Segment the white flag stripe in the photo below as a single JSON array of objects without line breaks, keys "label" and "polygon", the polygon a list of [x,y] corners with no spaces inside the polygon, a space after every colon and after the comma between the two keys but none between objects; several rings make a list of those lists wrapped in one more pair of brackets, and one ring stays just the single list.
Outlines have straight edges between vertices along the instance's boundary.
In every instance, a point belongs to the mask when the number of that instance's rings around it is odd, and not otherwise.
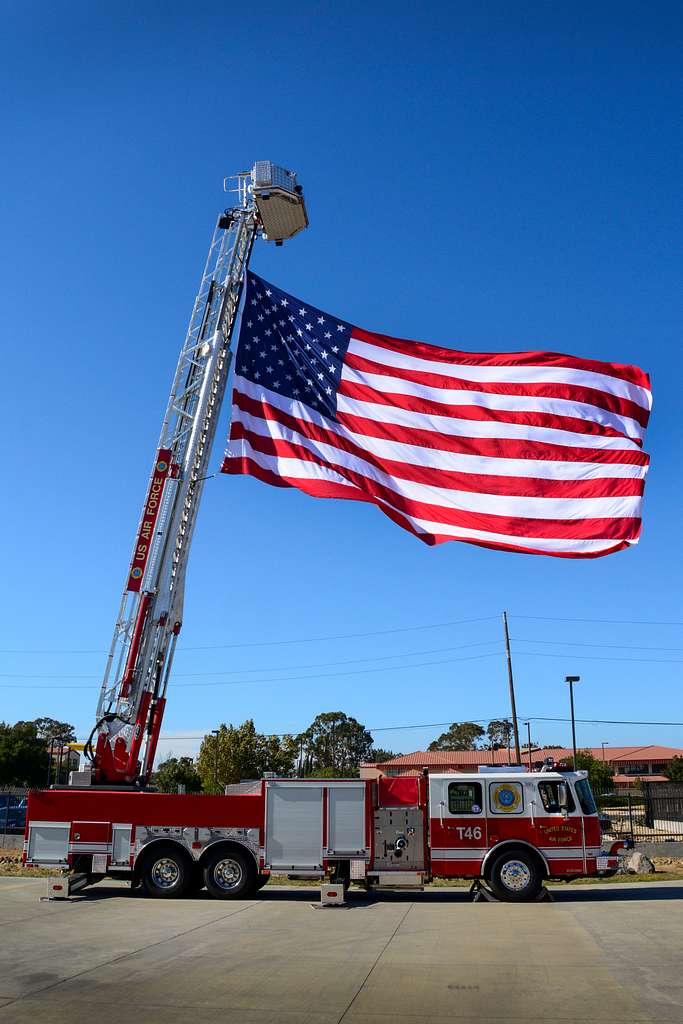
[{"label": "white flag stripe", "polygon": [[[354,431],[324,417],[301,402],[295,403],[285,396],[253,383],[244,377],[235,376],[235,389],[255,401],[264,401],[289,415],[354,443],[377,457],[418,466],[481,475],[513,476],[560,480],[579,480],[609,478],[645,479],[647,466],[630,464],[502,458],[470,455],[379,438]],[[252,423],[255,419],[244,411],[234,406],[233,420]]]},{"label": "white flag stripe", "polygon": [[574,418],[599,423],[641,440],[646,430],[635,420],[590,404],[564,399],[539,397],[530,395],[507,395],[469,391],[464,389],[444,389],[420,384],[407,379],[357,370],[345,364],[341,378],[354,384],[368,386],[385,395],[403,394],[450,406],[468,406],[493,410],[527,412]]},{"label": "white flag stripe", "polygon": [[641,450],[632,439],[621,437],[612,437],[495,421],[462,420],[455,417],[418,413],[379,403],[364,402],[339,394],[337,403],[338,413],[404,426],[410,429],[421,429],[449,435],[480,438],[517,439],[536,441],[569,447],[595,448],[606,450]]},{"label": "white flag stripe", "polygon": [[640,516],[641,496],[629,496],[578,498],[533,497],[466,491],[406,480],[390,475],[361,459],[333,446],[307,437],[273,420],[258,419],[250,429],[262,436],[302,446],[326,464],[344,469],[374,481],[381,486],[403,498],[456,511],[471,512],[516,518],[528,518],[554,520],[575,520],[601,518],[636,518]]},{"label": "white flag stripe", "polygon": [[[459,527],[415,518],[395,508],[418,532],[428,535],[455,537],[516,546],[531,550],[571,552],[592,552],[609,550],[619,544],[619,540],[591,539],[587,540],[567,538],[527,538],[516,534],[510,535]],[[229,440],[226,456],[227,460],[249,458],[266,470],[286,480],[319,480],[341,485],[358,493],[362,493],[339,474],[326,466],[293,458],[266,454],[256,450],[245,439]],[[389,502],[378,499],[379,504],[395,509]]]},{"label": "white flag stripe", "polygon": [[407,355],[396,350],[373,345],[358,338],[352,334],[348,352],[385,365],[485,383],[496,383],[565,384],[591,388],[632,401],[649,411],[652,407],[652,393],[647,389],[623,379],[592,371],[559,366],[534,365],[530,366],[484,366],[455,362],[439,362],[414,355]]}]

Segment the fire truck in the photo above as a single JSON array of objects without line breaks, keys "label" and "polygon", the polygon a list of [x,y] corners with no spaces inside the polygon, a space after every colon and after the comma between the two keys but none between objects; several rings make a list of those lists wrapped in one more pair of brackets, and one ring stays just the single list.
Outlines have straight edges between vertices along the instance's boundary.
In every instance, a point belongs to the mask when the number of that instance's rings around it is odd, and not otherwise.
[{"label": "fire truck", "polygon": [[256,238],[281,244],[308,226],[306,204],[295,172],[263,160],[226,181],[225,188],[237,196],[236,204],[219,215],[176,369],[147,488],[101,688],[95,724],[85,746],[86,767],[70,774],[70,785],[29,794],[23,855],[26,866],[58,868],[71,873],[52,881],[52,894],[108,876],[128,879],[155,897],[175,897],[205,887],[215,898],[239,898],[256,892],[274,872],[325,880],[343,891],[353,880],[367,887],[419,887],[433,877],[484,879],[499,899],[526,900],[537,896],[545,879],[612,873],[617,868],[617,845],[602,851],[599,819],[585,773],[563,774],[484,770],[472,775],[439,775],[375,780],[275,778],[229,787],[224,795],[159,794],[149,787],[182,616],[185,578],[189,553],[232,357],[232,343],[247,267]]}]

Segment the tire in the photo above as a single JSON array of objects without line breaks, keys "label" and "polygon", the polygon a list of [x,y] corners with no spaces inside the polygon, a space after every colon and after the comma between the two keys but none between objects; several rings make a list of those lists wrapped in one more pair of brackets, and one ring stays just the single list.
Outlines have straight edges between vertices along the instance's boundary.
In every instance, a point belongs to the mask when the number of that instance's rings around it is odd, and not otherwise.
[{"label": "tire", "polygon": [[270,878],[270,873],[258,873],[256,876],[256,880],[254,886],[254,891],[257,891],[261,889],[266,885]]},{"label": "tire", "polygon": [[208,855],[203,868],[204,882],[209,893],[214,897],[220,899],[239,899],[251,895],[255,890],[257,879],[256,865],[252,856],[247,852],[235,847],[227,848],[223,847]]},{"label": "tire", "polygon": [[187,856],[181,848],[170,844],[157,844],[145,857],[141,872],[142,885],[147,895],[156,898],[177,898],[184,895],[191,881],[192,866],[188,861]]},{"label": "tire", "polygon": [[541,892],[543,877],[536,857],[529,851],[511,848],[500,853],[492,863],[489,876],[490,887],[498,899],[508,902],[523,902],[532,900]]}]

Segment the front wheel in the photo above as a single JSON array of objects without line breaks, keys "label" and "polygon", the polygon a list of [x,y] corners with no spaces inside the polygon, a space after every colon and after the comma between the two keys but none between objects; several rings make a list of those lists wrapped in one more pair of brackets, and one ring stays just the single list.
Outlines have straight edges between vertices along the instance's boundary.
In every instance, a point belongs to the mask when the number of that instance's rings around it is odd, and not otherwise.
[{"label": "front wheel", "polygon": [[512,902],[521,902],[533,900],[540,892],[542,888],[542,876],[535,857],[523,849],[512,849],[501,853],[495,858],[491,867],[489,880],[492,891],[500,900]]},{"label": "front wheel", "polygon": [[209,855],[204,866],[204,881],[207,889],[212,896],[221,899],[238,899],[250,895],[254,890],[257,874],[254,860],[249,853],[234,849],[221,849]]}]

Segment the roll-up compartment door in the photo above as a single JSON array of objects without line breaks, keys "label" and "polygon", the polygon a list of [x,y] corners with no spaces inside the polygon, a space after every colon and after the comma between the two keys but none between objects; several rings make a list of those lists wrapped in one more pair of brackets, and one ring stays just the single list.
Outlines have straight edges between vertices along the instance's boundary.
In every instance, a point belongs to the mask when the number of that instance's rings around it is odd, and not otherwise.
[{"label": "roll-up compartment door", "polygon": [[328,855],[363,855],[365,850],[365,783],[357,784],[330,785],[328,791],[329,822]]},{"label": "roll-up compartment door", "polygon": [[267,784],[265,866],[272,870],[322,870],[322,859],[323,787],[304,783],[278,781]]}]

